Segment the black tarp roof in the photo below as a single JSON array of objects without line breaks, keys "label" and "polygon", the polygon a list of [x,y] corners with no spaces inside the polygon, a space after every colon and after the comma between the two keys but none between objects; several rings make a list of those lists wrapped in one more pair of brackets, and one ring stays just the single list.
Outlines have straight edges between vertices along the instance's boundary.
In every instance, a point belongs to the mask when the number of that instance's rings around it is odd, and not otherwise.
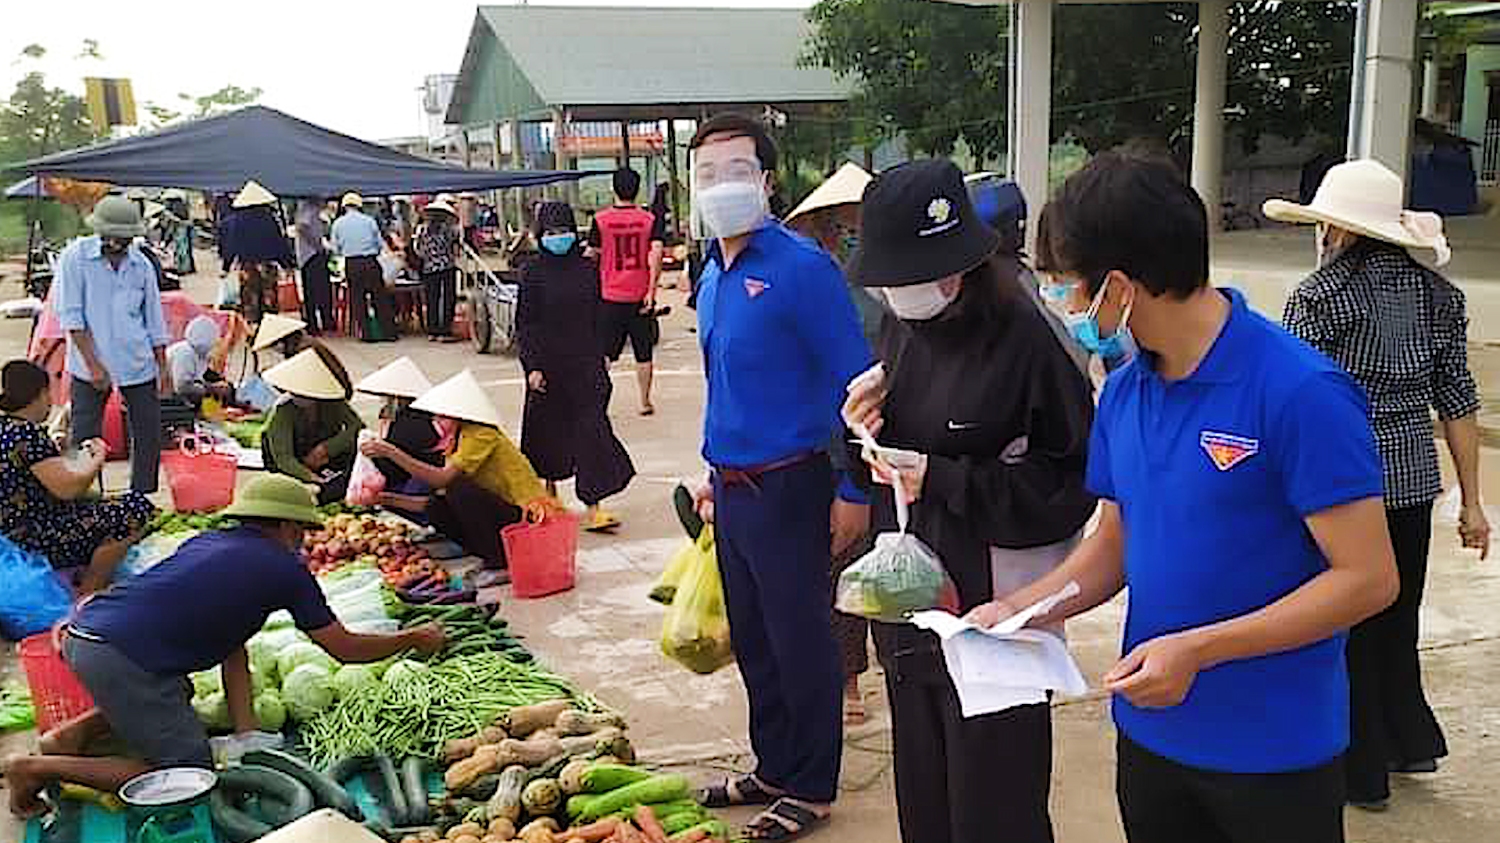
[{"label": "black tarp roof", "polygon": [[531,186],[578,179],[587,174],[577,171],[508,171],[464,168],[420,158],[328,130],[264,106],[252,106],[152,133],[111,141],[26,162],[14,168],[34,175],[53,175],[125,186],[175,187],[212,192],[236,192],[252,178],[280,197],[334,197],[351,190],[370,196],[469,191]]}]

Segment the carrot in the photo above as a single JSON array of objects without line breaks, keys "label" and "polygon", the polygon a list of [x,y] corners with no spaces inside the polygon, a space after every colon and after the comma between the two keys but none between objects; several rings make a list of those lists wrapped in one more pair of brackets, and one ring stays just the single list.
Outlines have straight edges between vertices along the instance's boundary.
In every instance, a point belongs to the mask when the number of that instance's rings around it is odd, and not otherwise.
[{"label": "carrot", "polygon": [[590,824],[569,829],[562,835],[564,839],[580,838],[589,843],[603,843],[615,835],[621,822],[616,818],[610,817]]},{"label": "carrot", "polygon": [[648,843],[647,838],[628,821],[621,821],[618,833],[622,843]]},{"label": "carrot", "polygon": [[641,829],[649,843],[667,843],[667,837],[652,808],[648,805],[640,805],[635,809],[634,816],[635,822]]}]

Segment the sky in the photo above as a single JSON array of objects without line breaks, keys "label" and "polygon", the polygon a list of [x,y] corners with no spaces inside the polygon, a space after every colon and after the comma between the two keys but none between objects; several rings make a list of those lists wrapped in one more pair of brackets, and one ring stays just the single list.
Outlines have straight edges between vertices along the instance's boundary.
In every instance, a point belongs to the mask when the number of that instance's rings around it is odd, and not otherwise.
[{"label": "sky", "polygon": [[[458,72],[478,4],[468,0],[408,0],[389,4],[355,0],[65,0],[8,0],[0,35],[0,97],[8,97],[19,79],[35,69],[47,73],[48,84],[82,94],[84,76],[131,78],[138,105],[155,102],[174,109],[184,105],[177,94],[204,95],[228,85],[263,88],[260,103],[334,130],[370,140],[416,135],[425,132],[418,91],[425,75]],[[808,6],[812,0],[549,0],[533,5],[712,6],[769,7]],[[78,58],[84,38],[98,41],[102,60]],[[46,47],[49,53],[40,63],[18,57],[30,43]]]}]

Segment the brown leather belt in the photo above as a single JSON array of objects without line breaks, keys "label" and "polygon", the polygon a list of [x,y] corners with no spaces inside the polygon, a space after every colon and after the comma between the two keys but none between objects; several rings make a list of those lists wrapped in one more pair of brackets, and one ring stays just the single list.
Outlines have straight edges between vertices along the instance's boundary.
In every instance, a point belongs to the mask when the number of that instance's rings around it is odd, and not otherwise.
[{"label": "brown leather belt", "polygon": [[808,451],[760,465],[744,468],[733,468],[715,467],[714,472],[726,486],[742,485],[757,489],[759,485],[758,480],[764,475],[801,464],[818,456],[822,452]]}]

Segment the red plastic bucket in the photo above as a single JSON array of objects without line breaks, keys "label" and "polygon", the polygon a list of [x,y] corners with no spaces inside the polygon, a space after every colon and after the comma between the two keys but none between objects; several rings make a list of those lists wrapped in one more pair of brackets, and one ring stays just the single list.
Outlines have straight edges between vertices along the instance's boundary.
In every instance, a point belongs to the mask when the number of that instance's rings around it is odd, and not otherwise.
[{"label": "red plastic bucket", "polygon": [[28,637],[20,642],[18,649],[19,657],[28,682],[36,715],[38,733],[43,734],[59,725],[92,709],[94,705],[92,698],[66,664],[54,645],[51,630]]},{"label": "red plastic bucket", "polygon": [[105,403],[103,411],[102,437],[106,445],[106,455],[108,460],[123,460],[128,456],[129,450],[122,396],[118,389],[112,389]]},{"label": "red plastic bucket", "polygon": [[174,508],[178,512],[214,512],[233,503],[239,459],[233,454],[219,452],[196,444],[197,440],[185,438],[178,450],[162,452],[161,461],[166,473]]},{"label": "red plastic bucket", "polygon": [[536,598],[572,589],[576,580],[575,562],[579,525],[579,519],[572,514],[558,513],[539,523],[522,522],[503,527],[501,535],[510,572],[513,596],[520,598]]}]

